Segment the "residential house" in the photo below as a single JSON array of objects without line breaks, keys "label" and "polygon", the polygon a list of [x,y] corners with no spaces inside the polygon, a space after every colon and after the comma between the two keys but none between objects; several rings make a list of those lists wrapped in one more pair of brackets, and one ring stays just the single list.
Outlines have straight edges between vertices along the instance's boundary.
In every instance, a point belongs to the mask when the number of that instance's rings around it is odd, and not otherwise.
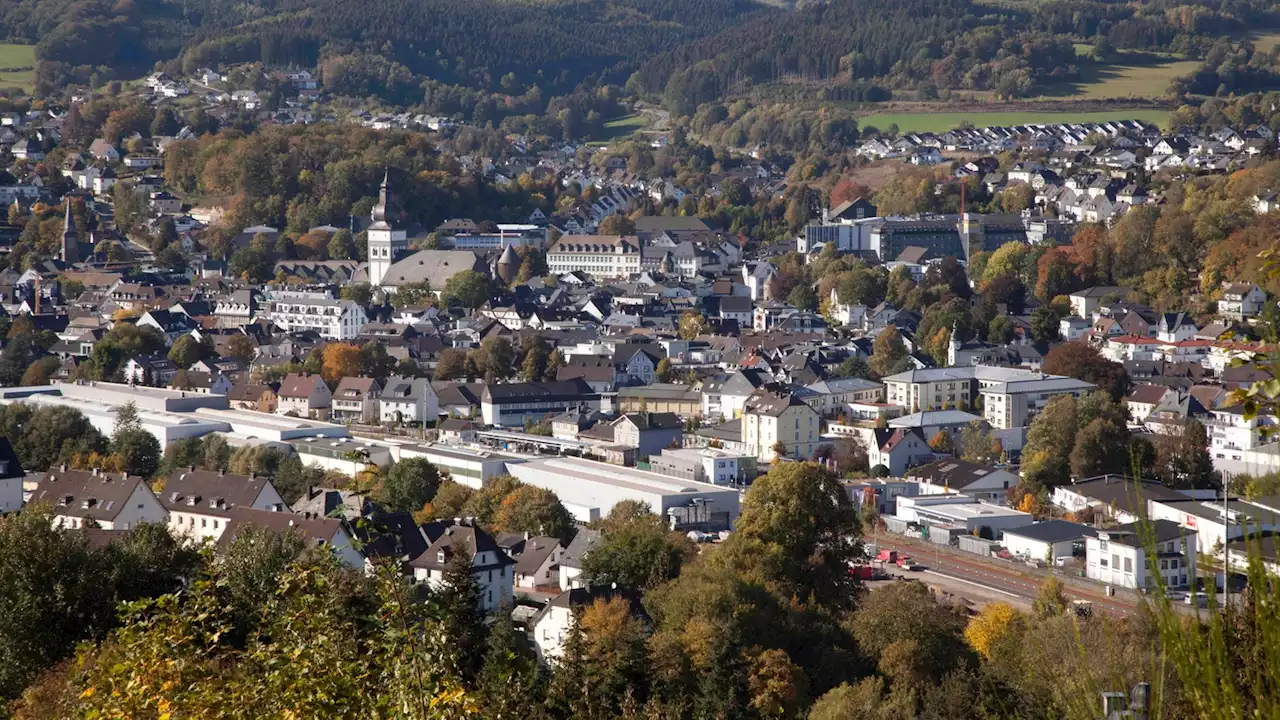
[{"label": "residential house", "polygon": [[275,389],[270,385],[242,382],[233,384],[230,390],[226,393],[231,408],[236,409],[268,413],[275,413],[278,406],[278,397]]},{"label": "residential house", "polygon": [[409,563],[416,581],[435,589],[443,587],[446,573],[455,556],[462,553],[469,557],[473,576],[479,588],[478,608],[487,613],[513,605],[514,561],[497,544],[493,536],[475,525],[473,519],[465,518],[447,526],[444,531],[424,552]]},{"label": "residential house", "polygon": [[[1186,587],[1195,576],[1197,549],[1196,535],[1186,531],[1175,522],[1165,520],[1132,523],[1098,530],[1096,536],[1086,538],[1086,577],[1109,585],[1133,589],[1150,589],[1160,585],[1167,588]],[[1154,545],[1154,555],[1148,555],[1148,545]]]},{"label": "residential house", "polygon": [[391,376],[387,380],[378,397],[378,417],[383,424],[423,424],[434,423],[439,419],[441,408],[440,397],[428,379]]},{"label": "residential house", "polygon": [[277,414],[317,419],[327,419],[332,405],[332,393],[319,375],[304,373],[291,373],[284,378],[277,393],[278,399]]},{"label": "residential house", "polygon": [[742,440],[750,453],[764,462],[772,462],[780,456],[796,459],[807,459],[811,457],[819,439],[821,419],[817,412],[795,394],[761,388],[751,395],[744,404],[741,422]]},{"label": "residential house", "polygon": [[4,437],[0,437],[0,515],[16,512],[23,507],[25,473],[17,456],[9,440]]},{"label": "residential house", "polygon": [[1106,475],[1100,477],[1077,480],[1068,485],[1060,485],[1054,488],[1051,499],[1053,505],[1078,515],[1106,518],[1119,523],[1132,523],[1151,516],[1152,503],[1156,501],[1186,499],[1187,495],[1154,482],[1144,481],[1139,482],[1127,477],[1115,475]]},{"label": "residential house", "polygon": [[869,430],[871,442],[867,443],[868,461],[871,468],[884,467],[890,477],[903,477],[909,468],[932,461],[936,457],[922,432],[915,428],[887,429]]},{"label": "residential house", "polygon": [[642,459],[660,453],[664,448],[679,447],[683,432],[683,423],[673,412],[637,412],[624,415],[613,423],[613,443],[635,448],[637,458]]},{"label": "residential house", "polygon": [[614,351],[613,359],[619,384],[639,384],[646,385],[655,382],[657,365],[665,356],[665,352],[660,345],[649,343],[625,343],[617,346]]},{"label": "residential house", "polygon": [[89,149],[90,154],[96,159],[111,162],[117,161],[121,158],[121,154],[111,141],[104,138],[97,138],[91,142]]},{"label": "residential house", "polygon": [[1126,399],[1126,404],[1131,420],[1136,423],[1144,423],[1149,416],[1167,399],[1171,397],[1176,398],[1178,394],[1176,390],[1165,385],[1137,384],[1131,388],[1130,392]]},{"label": "residential house", "polygon": [[556,587],[559,579],[558,568],[559,561],[565,550],[557,538],[545,536],[531,536],[527,532],[522,534],[500,533],[497,539],[499,546],[516,562],[513,568],[514,578],[514,588],[534,590],[540,587]]},{"label": "residential house", "polygon": [[1225,318],[1238,321],[1254,318],[1261,315],[1266,301],[1266,294],[1257,285],[1250,283],[1228,283],[1222,287],[1222,292],[1218,304],[1218,312]]},{"label": "residential house", "polygon": [[364,569],[365,559],[356,548],[351,532],[344,521],[332,518],[298,514],[287,511],[264,510],[246,506],[239,506],[231,510],[229,520],[217,542],[218,549],[225,552],[244,529],[250,527],[269,533],[281,535],[292,535],[302,540],[305,550],[329,549],[344,566],[355,569]]},{"label": "residential house", "polygon": [[168,512],[168,525],[175,535],[185,537],[197,543],[207,540],[217,540],[227,528],[234,508],[243,507],[280,511],[287,509],[285,503],[268,478],[230,474],[214,471],[181,468],[172,472],[165,481],[159,500]]},{"label": "residential house", "polygon": [[96,470],[69,470],[64,466],[48,470],[31,495],[30,502],[49,504],[53,513],[54,527],[77,528],[96,527],[108,530],[128,530],[142,523],[165,523],[168,513],[142,478],[121,473],[109,473]]},{"label": "residential house", "polygon": [[1019,476],[1015,473],[1005,469],[952,458],[945,458],[908,470],[905,475],[906,479],[917,482],[920,495],[929,495],[958,493],[996,504],[1003,504],[1006,500],[1008,490],[1018,485]]},{"label": "residential house", "polygon": [[583,560],[588,553],[601,542],[602,536],[599,531],[589,528],[580,528],[559,559],[559,586],[562,591],[585,586],[581,578],[583,567]]},{"label": "residential house", "polygon": [[1086,318],[1091,317],[1105,299],[1110,298],[1122,299],[1133,292],[1133,288],[1124,286],[1096,286],[1070,293],[1069,298],[1073,314],[1079,317]]},{"label": "residential house", "polygon": [[180,369],[165,356],[160,354],[154,354],[145,356],[135,356],[126,361],[122,372],[126,382],[133,384],[161,387],[167,386]]},{"label": "residential house", "polygon": [[[334,419],[341,422],[364,423],[377,423],[379,416],[379,405],[378,398],[382,388],[380,383],[375,378],[355,377],[344,377],[339,382],[332,395],[332,414]],[[425,383],[429,388],[429,382]]]},{"label": "residential house", "polygon": [[632,614],[643,615],[639,602],[615,588],[597,587],[587,588],[581,587],[566,590],[552,599],[535,615],[530,623],[536,654],[540,662],[549,666],[557,663],[564,653],[564,646],[582,610],[598,600],[607,601],[615,597],[622,597],[630,603]]}]

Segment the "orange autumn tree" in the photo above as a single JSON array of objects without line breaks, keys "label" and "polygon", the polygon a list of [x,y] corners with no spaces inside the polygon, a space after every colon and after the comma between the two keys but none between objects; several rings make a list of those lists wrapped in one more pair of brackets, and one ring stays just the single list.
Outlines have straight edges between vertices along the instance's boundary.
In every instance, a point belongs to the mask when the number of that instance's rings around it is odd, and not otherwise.
[{"label": "orange autumn tree", "polygon": [[322,376],[328,384],[336,384],[341,378],[358,376],[360,372],[361,362],[360,348],[354,344],[342,343],[330,343],[323,348]]}]

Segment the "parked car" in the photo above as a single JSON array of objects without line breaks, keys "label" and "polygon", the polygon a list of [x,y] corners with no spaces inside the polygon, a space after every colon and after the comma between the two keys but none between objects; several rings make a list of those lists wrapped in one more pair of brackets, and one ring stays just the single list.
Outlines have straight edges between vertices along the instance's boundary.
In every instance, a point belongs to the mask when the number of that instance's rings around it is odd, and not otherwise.
[{"label": "parked car", "polygon": [[898,566],[904,570],[913,571],[920,570],[921,566],[909,557],[903,556],[898,561]]}]

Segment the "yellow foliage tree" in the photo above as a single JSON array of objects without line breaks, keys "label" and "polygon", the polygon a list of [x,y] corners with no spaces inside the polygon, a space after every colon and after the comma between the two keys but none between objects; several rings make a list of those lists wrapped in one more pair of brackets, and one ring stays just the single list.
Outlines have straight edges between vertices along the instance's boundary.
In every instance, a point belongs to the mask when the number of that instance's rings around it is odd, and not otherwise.
[{"label": "yellow foliage tree", "polygon": [[1043,515],[1044,509],[1041,503],[1037,497],[1030,493],[1024,493],[1017,509],[1021,512],[1029,513],[1035,516]]},{"label": "yellow foliage tree", "polygon": [[354,344],[342,343],[332,343],[325,346],[323,352],[322,375],[325,381],[332,384],[338,382],[341,378],[358,376],[360,372],[361,361],[360,348]]},{"label": "yellow foliage tree", "polygon": [[990,659],[993,646],[1002,638],[1009,633],[1012,626],[1021,619],[1021,614],[1008,603],[993,603],[984,608],[982,612],[971,619],[964,632],[967,643],[986,659]]}]

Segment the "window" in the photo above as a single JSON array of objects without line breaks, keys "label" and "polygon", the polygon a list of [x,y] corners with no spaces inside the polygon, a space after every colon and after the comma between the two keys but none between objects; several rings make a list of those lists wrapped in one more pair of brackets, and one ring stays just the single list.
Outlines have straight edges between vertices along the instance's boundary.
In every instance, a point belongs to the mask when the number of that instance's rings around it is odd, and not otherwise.
[{"label": "window", "polygon": [[1125,573],[1130,574],[1133,572],[1132,562],[1131,558],[1126,557],[1124,560],[1124,569]]},{"label": "window", "polygon": [[1114,568],[1118,568],[1120,565],[1119,558],[1118,554],[1111,554],[1111,566]]},{"label": "window", "polygon": [[207,523],[207,519],[205,518],[201,518],[201,526],[202,528],[206,527]]}]

